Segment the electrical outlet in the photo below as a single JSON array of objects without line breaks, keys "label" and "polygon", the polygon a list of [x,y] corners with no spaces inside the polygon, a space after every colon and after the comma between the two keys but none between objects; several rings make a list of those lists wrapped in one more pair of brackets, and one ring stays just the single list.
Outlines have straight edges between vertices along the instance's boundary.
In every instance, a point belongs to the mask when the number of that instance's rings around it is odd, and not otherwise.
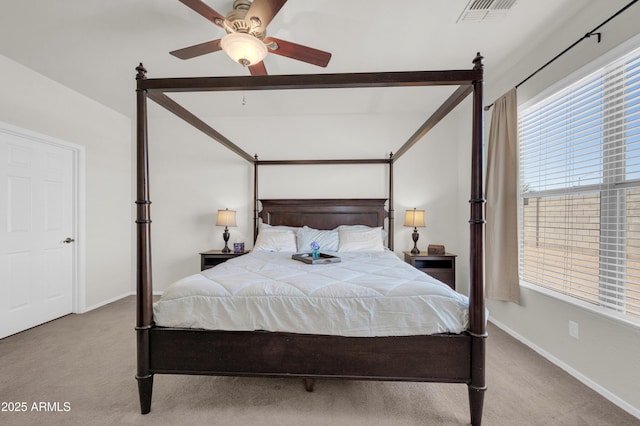
[{"label": "electrical outlet", "polygon": [[579,325],[578,323],[573,321],[569,321],[569,336],[575,338],[575,339],[579,339]]}]

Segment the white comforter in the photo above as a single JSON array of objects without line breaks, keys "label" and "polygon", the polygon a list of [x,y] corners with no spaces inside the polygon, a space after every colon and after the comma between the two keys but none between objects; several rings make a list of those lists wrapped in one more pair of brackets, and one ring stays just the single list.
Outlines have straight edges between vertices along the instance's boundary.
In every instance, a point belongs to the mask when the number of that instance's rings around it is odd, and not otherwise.
[{"label": "white comforter", "polygon": [[291,253],[255,252],[235,258],[213,268],[180,280],[170,286],[154,306],[154,322],[159,326],[241,331],[261,330],[298,333],[365,337],[380,336],[422,335],[447,332],[458,333],[466,329],[468,320],[468,298],[399,259],[393,252],[338,253],[341,263],[312,265],[291,259]]}]

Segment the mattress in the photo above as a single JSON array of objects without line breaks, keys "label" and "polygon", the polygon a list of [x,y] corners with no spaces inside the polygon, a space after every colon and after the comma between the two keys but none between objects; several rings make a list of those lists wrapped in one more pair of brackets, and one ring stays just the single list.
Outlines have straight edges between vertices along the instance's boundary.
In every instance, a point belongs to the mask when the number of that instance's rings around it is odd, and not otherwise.
[{"label": "mattress", "polygon": [[342,262],[329,264],[308,264],[291,259],[291,253],[256,251],[227,261],[215,267],[179,280],[166,289],[159,301],[154,304],[154,321],[157,326],[235,331],[265,331],[364,337],[420,335],[443,333],[460,333],[468,326],[468,298],[456,292],[445,284],[427,275],[401,260],[392,251],[335,253]]}]

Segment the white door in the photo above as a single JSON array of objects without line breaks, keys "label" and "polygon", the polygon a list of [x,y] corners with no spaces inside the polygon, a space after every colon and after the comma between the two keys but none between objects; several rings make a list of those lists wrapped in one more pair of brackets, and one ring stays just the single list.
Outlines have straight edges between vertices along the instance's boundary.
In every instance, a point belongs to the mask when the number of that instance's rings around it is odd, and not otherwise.
[{"label": "white door", "polygon": [[74,150],[14,133],[0,132],[0,229],[0,338],[4,337],[71,313],[73,308],[74,272],[74,210],[73,182],[74,166]]}]

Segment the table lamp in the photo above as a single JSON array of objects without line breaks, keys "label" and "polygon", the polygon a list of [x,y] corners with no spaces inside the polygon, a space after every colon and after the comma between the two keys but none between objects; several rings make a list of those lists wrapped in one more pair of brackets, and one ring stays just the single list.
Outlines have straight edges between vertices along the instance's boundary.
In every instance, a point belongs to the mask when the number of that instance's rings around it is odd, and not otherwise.
[{"label": "table lamp", "polygon": [[226,209],[224,210],[218,210],[216,226],[224,226],[223,238],[225,243],[224,247],[221,251],[225,253],[231,252],[228,246],[228,242],[230,235],[228,228],[229,226],[233,227],[237,226],[236,223],[236,211]]},{"label": "table lamp", "polygon": [[416,210],[415,208],[412,210],[406,210],[404,226],[410,227],[414,228],[412,235],[414,246],[410,253],[415,254],[421,253],[417,247],[417,243],[419,236],[417,228],[420,227],[425,227],[424,216],[424,210]]}]

